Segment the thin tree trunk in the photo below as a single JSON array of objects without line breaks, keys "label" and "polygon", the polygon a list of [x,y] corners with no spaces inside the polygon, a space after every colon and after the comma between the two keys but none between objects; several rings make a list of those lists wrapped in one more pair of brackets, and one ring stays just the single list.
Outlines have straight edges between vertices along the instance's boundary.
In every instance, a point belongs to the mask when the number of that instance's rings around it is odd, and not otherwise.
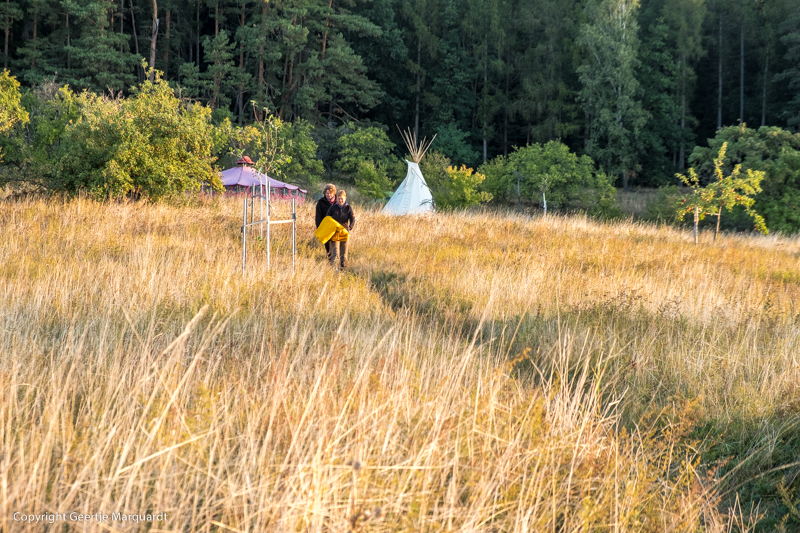
[{"label": "thin tree trunk", "polygon": [[694,208],[694,244],[697,245],[698,243],[698,236],[699,214],[699,209],[696,205]]},{"label": "thin tree trunk", "polygon": [[325,56],[329,25],[330,23],[330,18],[333,0],[329,0],[328,11],[326,16],[325,29],[323,35],[321,53],[321,60],[324,60]]},{"label": "thin tree trunk", "polygon": [[215,36],[216,38],[219,34],[219,2],[217,1],[215,5]]},{"label": "thin tree trunk", "polygon": [[70,48],[71,42],[70,38],[69,17],[69,11],[65,15],[65,23],[67,34],[66,44],[67,50],[67,67],[68,71],[71,70],[71,53]]},{"label": "thin tree trunk", "polygon": [[487,144],[488,146],[487,136],[488,106],[486,100],[488,96],[488,39],[484,38],[484,85],[483,89],[484,95],[484,108],[483,127],[482,131],[483,135],[483,162],[487,162]]},{"label": "thin tree trunk", "polygon": [[[258,80],[259,94],[266,96],[266,92],[264,89],[265,82],[264,81],[264,44],[262,40],[259,46],[259,59]],[[266,36],[266,15],[267,17],[269,2],[262,2],[262,20],[261,24],[262,28],[263,36]]]},{"label": "thin tree trunk", "polygon": [[[4,58],[4,69],[8,68],[9,47],[10,27],[10,17],[7,13],[5,19],[5,35]],[[10,0],[6,0],[6,9],[8,14],[10,10]]]},{"label": "thin tree trunk", "polygon": [[718,69],[718,98],[717,121],[717,130],[721,129],[722,125],[722,85],[723,81],[722,74],[722,31],[723,27],[722,22],[722,15],[720,12],[719,21],[719,46]]},{"label": "thin tree trunk", "polygon": [[504,127],[503,146],[503,150],[504,156],[508,156],[508,122],[509,92],[509,79],[510,75],[507,73],[505,82],[505,94],[504,117]]},{"label": "thin tree trunk", "polygon": [[[123,5],[124,0],[121,0],[120,7],[120,35],[124,37],[124,3]],[[120,52],[123,52],[124,48],[124,45],[121,38],[120,41]]]},{"label": "thin tree trunk", "polygon": [[417,53],[417,64],[418,70],[416,74],[416,91],[415,114],[415,126],[414,128],[415,138],[419,139],[419,129],[420,107],[421,79],[421,40],[418,38]]},{"label": "thin tree trunk", "polygon": [[199,0],[198,0],[196,4],[196,49],[195,58],[199,68],[201,64],[200,53],[200,4]]},{"label": "thin tree trunk", "polygon": [[[243,75],[244,57],[244,46],[243,39],[240,43],[239,71],[240,75],[240,81],[239,90],[237,95],[238,119],[239,124],[241,125],[243,119],[244,109],[243,99],[244,89]],[[240,27],[243,29],[245,25],[245,14],[246,2],[243,0],[240,21]]]},{"label": "thin tree trunk", "polygon": [[679,169],[683,170],[685,167],[685,152],[684,139],[686,119],[686,57],[683,53],[681,58],[682,62],[682,76],[681,99],[681,137],[679,149]]},{"label": "thin tree trunk", "polygon": [[164,64],[164,77],[167,79],[168,75],[170,48],[170,39],[171,17],[171,10],[167,8],[166,13],[166,20],[165,42],[162,60],[163,60]]},{"label": "thin tree trunk", "polygon": [[765,60],[764,77],[763,89],[762,98],[762,113],[761,126],[766,126],[766,117],[767,97],[768,79],[769,73],[768,69],[769,65],[769,48],[767,48]]},{"label": "thin tree trunk", "polygon": [[713,241],[715,242],[720,229],[720,223],[721,217],[722,207],[721,205],[717,214],[717,220]]},{"label": "thin tree trunk", "polygon": [[134,46],[135,44],[134,50],[137,55],[139,54],[139,50],[138,33],[136,26],[133,0],[130,0],[130,6],[132,23],[132,27],[134,38]]},{"label": "thin tree trunk", "polygon": [[159,20],[157,16],[157,0],[152,0],[153,12],[152,30],[151,39],[150,56],[149,67],[150,71],[149,75],[149,79],[152,83],[154,80],[156,53],[156,46],[159,23]]},{"label": "thin tree trunk", "polygon": [[33,28],[33,50],[34,52],[31,58],[31,68],[35,68],[36,60],[36,43],[37,35],[38,17],[38,13],[36,13],[35,16]]},{"label": "thin tree trunk", "polygon": [[743,16],[740,28],[740,105],[739,120],[741,124],[744,124],[744,18]]}]

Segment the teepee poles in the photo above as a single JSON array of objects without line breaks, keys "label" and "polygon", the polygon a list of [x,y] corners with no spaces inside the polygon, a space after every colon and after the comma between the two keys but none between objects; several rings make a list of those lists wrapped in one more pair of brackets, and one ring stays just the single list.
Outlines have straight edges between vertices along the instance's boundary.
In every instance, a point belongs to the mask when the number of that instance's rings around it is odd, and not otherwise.
[{"label": "teepee poles", "polygon": [[420,143],[418,139],[416,132],[413,133],[409,127],[404,133],[397,125],[398,130],[402,137],[414,163],[418,164],[427,152],[436,136],[435,134],[429,142],[425,136]]}]

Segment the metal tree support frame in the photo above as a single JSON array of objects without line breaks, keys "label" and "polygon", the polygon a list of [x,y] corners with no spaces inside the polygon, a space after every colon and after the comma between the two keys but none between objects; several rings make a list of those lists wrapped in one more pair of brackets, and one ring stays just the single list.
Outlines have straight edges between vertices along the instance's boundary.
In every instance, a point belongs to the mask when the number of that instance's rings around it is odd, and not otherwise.
[{"label": "metal tree support frame", "polygon": [[[266,224],[266,246],[267,270],[270,270],[271,225],[292,223],[292,271],[295,272],[296,256],[296,199],[292,198],[292,218],[285,220],[271,220],[271,203],[269,199],[269,186],[265,194],[265,184],[260,184],[258,194],[255,193],[255,188],[251,188],[251,193],[249,197],[246,193],[243,199],[243,223],[241,228],[242,234],[242,271],[244,274],[246,270],[247,252],[247,228],[259,225],[262,240],[264,235],[264,224]],[[258,197],[261,219],[254,221],[256,196]],[[250,220],[248,223],[248,201],[250,204]]]}]

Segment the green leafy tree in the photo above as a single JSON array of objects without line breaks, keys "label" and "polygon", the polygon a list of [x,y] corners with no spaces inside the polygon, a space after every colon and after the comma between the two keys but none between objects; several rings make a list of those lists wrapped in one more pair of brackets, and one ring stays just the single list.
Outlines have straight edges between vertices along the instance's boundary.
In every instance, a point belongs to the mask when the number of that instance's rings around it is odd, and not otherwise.
[{"label": "green leafy tree", "polygon": [[321,160],[317,158],[317,146],[312,134],[312,127],[309,121],[298,119],[291,123],[285,123],[279,132],[284,141],[284,145],[290,160],[281,167],[280,172],[285,181],[307,187],[309,190],[317,185],[324,171]]},{"label": "green leafy tree", "polygon": [[2,25],[4,36],[4,45],[3,68],[7,69],[9,65],[9,45],[11,29],[12,24],[23,17],[23,12],[18,3],[7,0],[4,2],[0,3],[0,23]]},{"label": "green leafy tree", "polygon": [[88,89],[99,93],[110,90],[121,91],[126,89],[136,82],[135,68],[142,63],[143,57],[129,52],[129,37],[114,31],[110,24],[108,13],[114,6],[109,0],[93,0],[86,3],[74,2],[65,2],[64,8],[72,11],[72,17],[67,17],[64,26],[66,44],[61,51],[57,47],[53,52],[66,56],[66,69],[56,67],[57,62],[51,59],[51,71],[60,80],[67,82],[74,89]]},{"label": "green leafy tree", "polygon": [[536,144],[516,149],[506,158],[500,158],[481,167],[479,172],[491,177],[491,182],[484,189],[497,194],[497,198],[520,197],[539,205],[543,205],[543,193],[549,204],[559,208],[585,210],[597,215],[610,216],[616,214],[614,207],[615,190],[609,178],[605,173],[597,171],[591,158],[585,155],[579,157],[562,143],[551,141],[544,145]]},{"label": "green leafy tree", "polygon": [[638,0],[592,0],[586,6],[588,22],[581,27],[579,41],[586,51],[586,58],[578,69],[582,88],[578,99],[583,103],[587,121],[587,135],[586,152],[608,173],[621,178],[623,188],[627,189],[629,178],[639,172],[639,135],[647,117],[640,100],[640,86],[635,74],[639,63],[637,52],[639,46],[637,16]]},{"label": "green leafy tree", "polygon": [[481,185],[481,190],[491,194],[495,202],[506,202],[514,199],[518,204],[522,201],[521,188],[521,177],[510,171],[507,156],[499,155],[480,166],[479,171],[485,176],[485,180]]},{"label": "green leafy tree", "polygon": [[213,167],[210,108],[195,104],[183,105],[166,82],[156,77],[154,82],[146,81],[134,90],[129,98],[110,98],[84,93],[75,98],[81,114],[78,120],[68,125],[62,135],[53,167],[51,187],[71,192],[85,190],[99,197],[117,198],[129,195],[157,199],[197,190],[204,184],[221,187],[219,178]]},{"label": "green leafy tree", "polygon": [[24,123],[28,121],[28,114],[21,104],[21,96],[19,90],[20,85],[16,78],[10,75],[9,70],[3,70],[0,74],[0,134],[3,134],[14,127],[17,123]]},{"label": "green leafy tree", "polygon": [[698,224],[707,215],[718,216],[714,236],[714,241],[719,230],[723,207],[730,212],[737,206],[743,207],[745,211],[754,221],[754,229],[767,235],[768,231],[764,219],[752,208],[755,201],[754,196],[761,191],[760,185],[764,178],[764,172],[748,169],[743,177],[741,164],[737,164],[727,177],[722,170],[726,155],[727,143],[723,143],[717,156],[714,160],[714,180],[706,186],[702,185],[700,178],[692,166],[689,170],[689,176],[681,174],[675,174],[693,193],[683,199],[678,209],[678,220],[683,220],[686,214],[693,213],[694,242],[698,243]]},{"label": "green leafy tree", "polygon": [[391,192],[394,186],[394,182],[388,178],[386,171],[377,165],[372,161],[359,161],[353,174],[357,190],[366,197],[378,200],[391,196]]},{"label": "green leafy tree", "polygon": [[[21,104],[21,96],[19,90],[19,83],[7,70],[3,70],[0,74],[0,139],[17,125],[27,123],[29,119],[28,113]],[[3,162],[3,149],[2,142],[0,142],[0,162]]]},{"label": "green leafy tree", "polygon": [[388,137],[385,131],[377,127],[368,127],[357,129],[338,138],[339,148],[338,159],[334,167],[345,173],[354,172],[361,161],[372,161],[378,167],[387,167],[393,164],[396,160],[392,153],[395,146]]},{"label": "green leafy tree", "polygon": [[663,8],[658,2],[652,2],[647,8],[642,10],[642,41],[639,51],[640,67],[638,73],[642,88],[642,106],[649,111],[648,120],[641,130],[639,139],[641,148],[639,159],[642,167],[637,177],[637,183],[642,186],[663,186],[673,181],[678,157],[677,148],[684,140],[683,136],[685,131],[681,129],[681,107],[677,97],[681,68],[680,61],[675,58],[674,47],[669,43],[670,29],[662,16]]},{"label": "green leafy tree", "polygon": [[[800,230],[800,133],[794,133],[775,127],[762,127],[757,130],[742,125],[723,128],[718,131],[716,136],[708,141],[709,147],[696,147],[688,160],[696,170],[702,183],[711,183],[715,178],[715,159],[723,144],[726,145],[726,156],[723,166],[724,172],[729,173],[739,164],[744,172],[750,170],[764,172],[764,179],[760,186],[762,190],[755,198],[754,209],[764,217],[766,224],[772,231],[793,232]],[[740,222],[736,212],[730,219],[732,227],[743,229],[749,226],[749,216]]]},{"label": "green leafy tree", "polygon": [[675,48],[677,55],[678,73],[676,87],[680,113],[680,128],[681,132],[679,146],[672,149],[677,148],[678,154],[678,168],[684,168],[686,148],[692,140],[691,132],[689,127],[693,119],[689,114],[688,103],[690,96],[691,87],[695,77],[691,62],[703,54],[701,29],[706,13],[704,0],[666,0],[664,7],[664,18],[674,36]]},{"label": "green leafy tree", "polygon": [[49,82],[30,91],[22,93],[20,101],[29,116],[29,121],[22,127],[20,123],[7,132],[7,136],[0,135],[0,146],[4,150],[6,164],[0,177],[0,185],[11,184],[29,189],[46,189],[52,179],[53,161],[57,159],[63,135],[69,125],[80,118],[81,113],[74,93],[66,87],[58,87],[54,82]]}]

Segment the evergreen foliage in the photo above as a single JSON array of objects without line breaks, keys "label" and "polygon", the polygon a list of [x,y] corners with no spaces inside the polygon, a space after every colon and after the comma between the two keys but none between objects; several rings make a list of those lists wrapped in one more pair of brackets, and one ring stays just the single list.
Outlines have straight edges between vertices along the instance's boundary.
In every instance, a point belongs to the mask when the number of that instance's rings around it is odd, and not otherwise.
[{"label": "evergreen foliage", "polygon": [[[511,154],[513,147],[559,141],[578,154],[588,154],[618,185],[659,186],[674,182],[674,174],[683,170],[696,139],[714,137],[718,128],[745,122],[796,131],[799,127],[800,12],[795,0],[750,3],[737,0],[326,0],[282,0],[270,3],[241,0],[127,0],[0,0],[3,63],[22,84],[22,93],[67,85],[77,95],[84,89],[115,98],[128,95],[145,77],[144,58],[150,56],[181,99],[211,107],[213,124],[241,128],[263,118],[264,107],[282,121],[281,134],[292,136],[295,125],[305,133],[291,142],[302,147],[304,164],[293,152],[283,177],[307,184],[320,180],[322,172],[354,180],[357,173],[394,181],[404,174],[403,164],[355,162],[347,171],[338,166],[339,139],[357,129],[382,128],[394,146],[402,145],[394,127],[410,128],[420,137],[438,134],[436,149],[456,166],[472,166]],[[1,139],[6,155],[5,177],[57,153],[56,147],[44,149],[38,132],[46,123],[28,123],[25,137]],[[226,162],[225,131],[212,133],[220,164]],[[54,109],[46,98],[41,109],[27,109],[43,118]],[[515,196],[505,189],[492,194],[499,203]],[[768,175],[758,202],[771,192]],[[483,189],[493,184],[492,170],[487,170]]]}]

